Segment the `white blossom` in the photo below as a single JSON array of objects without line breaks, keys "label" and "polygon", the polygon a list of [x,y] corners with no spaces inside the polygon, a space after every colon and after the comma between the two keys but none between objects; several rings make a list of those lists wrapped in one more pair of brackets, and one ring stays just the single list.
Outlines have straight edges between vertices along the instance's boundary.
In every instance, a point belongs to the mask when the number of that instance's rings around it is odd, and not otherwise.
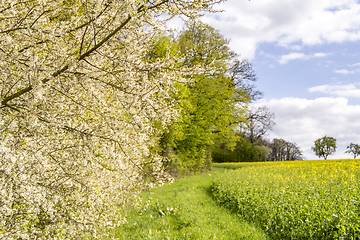
[{"label": "white blossom", "polygon": [[[160,121],[164,126],[177,117],[177,111],[173,109],[173,100],[169,93],[175,90],[172,83],[185,80],[181,76],[194,73],[195,69],[174,70],[175,61],[169,57],[166,61],[148,62],[144,59],[153,37],[164,28],[164,21],[156,17],[162,15],[174,16],[178,15],[194,18],[200,15],[218,1],[210,0],[158,0],[86,1],[82,0],[64,1],[31,0],[27,1],[0,1],[0,60],[1,98],[0,123],[0,239],[60,239],[77,238],[89,232],[98,238],[106,233],[105,229],[117,226],[124,220],[122,205],[136,203],[135,192],[172,180],[164,173],[162,157],[150,154],[148,146],[156,144],[156,137],[160,130],[154,127],[154,121]],[[154,181],[147,181],[149,173]],[[152,168],[143,168],[146,163]],[[146,173],[144,169],[153,169]]]}]

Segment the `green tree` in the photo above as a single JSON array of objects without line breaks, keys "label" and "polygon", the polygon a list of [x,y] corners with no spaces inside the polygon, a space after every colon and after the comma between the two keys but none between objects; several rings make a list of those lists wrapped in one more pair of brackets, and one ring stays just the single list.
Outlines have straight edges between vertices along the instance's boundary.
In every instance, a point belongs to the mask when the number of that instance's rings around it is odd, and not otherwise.
[{"label": "green tree", "polygon": [[212,158],[213,162],[258,162],[266,160],[270,152],[270,148],[264,145],[261,140],[251,143],[249,138],[245,137],[241,137],[241,139],[237,141],[237,143],[234,149],[227,148],[225,143],[216,142],[212,149]]},{"label": "green tree", "polygon": [[347,148],[348,150],[344,152],[347,153],[353,154],[355,160],[357,156],[360,155],[360,145],[358,144],[351,143],[348,147],[347,145]]},{"label": "green tree", "polygon": [[324,157],[325,161],[326,160],[328,156],[336,152],[336,147],[337,149],[336,143],[336,139],[332,137],[329,137],[325,135],[325,136],[316,140],[315,139],[314,145],[312,148],[312,149],[317,156],[320,157]]},{"label": "green tree", "polygon": [[[244,114],[246,110],[245,104],[260,95],[250,83],[257,79],[252,67],[251,63],[246,60],[239,60],[237,55],[231,51],[228,45],[229,41],[215,29],[208,25],[197,22],[187,23],[185,29],[175,38],[171,41],[166,40],[158,41],[151,56],[159,57],[159,50],[163,49],[166,44],[171,53],[183,58],[178,67],[185,68],[202,67],[203,71],[187,77],[193,80],[186,84],[179,83],[174,94],[176,99],[178,99],[177,106],[180,112],[180,121],[174,122],[168,127],[168,131],[162,136],[162,145],[165,152],[176,164],[178,168],[195,171],[205,166],[210,166],[211,156],[210,151],[215,139],[227,143],[228,148],[234,148],[240,136],[235,134],[236,124],[244,120]],[[170,49],[177,49],[177,53]]]}]

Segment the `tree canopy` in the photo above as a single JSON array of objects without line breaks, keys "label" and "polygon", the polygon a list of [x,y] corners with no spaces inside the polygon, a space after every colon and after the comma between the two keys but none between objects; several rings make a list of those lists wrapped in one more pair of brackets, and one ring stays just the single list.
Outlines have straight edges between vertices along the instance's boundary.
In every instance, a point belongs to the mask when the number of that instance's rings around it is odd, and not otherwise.
[{"label": "tree canopy", "polygon": [[[230,147],[234,147],[239,136],[235,132],[238,123],[243,121],[246,108],[244,104],[249,102],[259,94],[250,83],[257,79],[251,64],[246,60],[241,60],[228,46],[229,41],[215,29],[208,25],[198,22],[189,22],[177,37],[173,39],[170,48],[178,49],[178,53],[184,60],[179,63],[179,67],[196,67],[200,66],[209,71],[188,76],[191,80],[187,83],[177,85],[178,90],[176,96],[178,100],[177,105],[180,112],[180,121],[174,122],[163,136],[162,144],[167,148],[173,149],[175,155],[170,156],[179,167],[196,170],[210,162],[210,148],[214,143],[215,138],[226,142]],[[160,52],[161,47],[155,47]],[[169,44],[169,40],[162,40]],[[158,56],[160,54],[152,54]]]},{"label": "tree canopy", "polygon": [[336,139],[332,137],[329,137],[325,135],[325,136],[316,140],[315,139],[314,145],[312,148],[317,157],[322,157],[326,160],[328,156],[336,152],[336,147],[337,149],[336,143]]},{"label": "tree canopy", "polygon": [[360,155],[360,145],[358,144],[351,143],[351,144],[347,146],[347,149],[349,149],[345,151],[345,153],[349,153],[353,155],[353,156],[355,160],[357,156]]},{"label": "tree canopy", "polygon": [[[225,143],[218,142],[213,146],[212,151],[212,158],[213,162],[255,162],[266,161],[271,149],[260,140],[253,143],[250,142],[249,138],[245,137],[241,135],[241,138],[237,142],[236,146],[232,149],[228,148]],[[242,133],[237,133],[240,134]]]}]

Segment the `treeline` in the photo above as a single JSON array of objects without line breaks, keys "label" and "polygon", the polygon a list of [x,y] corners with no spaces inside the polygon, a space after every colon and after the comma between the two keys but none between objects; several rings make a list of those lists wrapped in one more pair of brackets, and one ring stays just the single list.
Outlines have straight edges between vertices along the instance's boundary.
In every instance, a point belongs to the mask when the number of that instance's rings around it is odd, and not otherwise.
[{"label": "treeline", "polygon": [[212,151],[213,161],[216,162],[247,162],[270,161],[280,161],[303,160],[302,150],[294,143],[281,139],[274,138],[271,142],[264,137],[269,130],[275,125],[274,119],[275,115],[265,106],[255,107],[248,106],[248,110],[244,115],[244,121],[241,123],[237,133],[241,137],[236,143],[235,148],[230,148],[224,143],[218,142],[213,147]]},{"label": "treeline", "polygon": [[235,148],[231,149],[227,148],[225,144],[218,144],[214,145],[212,154],[213,158],[213,162],[248,162],[271,161],[285,161],[302,160],[304,159],[302,151],[296,144],[285,140],[281,139],[274,138],[271,142],[266,139],[262,139],[252,143],[250,141],[247,137],[243,137],[240,141],[238,141]]}]

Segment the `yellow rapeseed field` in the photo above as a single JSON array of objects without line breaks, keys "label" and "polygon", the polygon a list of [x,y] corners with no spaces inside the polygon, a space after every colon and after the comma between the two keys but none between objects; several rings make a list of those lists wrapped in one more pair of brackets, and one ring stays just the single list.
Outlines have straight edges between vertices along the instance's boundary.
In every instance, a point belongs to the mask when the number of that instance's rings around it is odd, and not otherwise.
[{"label": "yellow rapeseed field", "polygon": [[303,161],[281,162],[213,164],[219,166],[236,169],[227,172],[215,180],[212,186],[213,196],[220,202],[232,208],[249,220],[257,223],[274,239],[360,239],[360,193],[359,189],[360,173],[360,160],[329,160],[325,161]]}]

